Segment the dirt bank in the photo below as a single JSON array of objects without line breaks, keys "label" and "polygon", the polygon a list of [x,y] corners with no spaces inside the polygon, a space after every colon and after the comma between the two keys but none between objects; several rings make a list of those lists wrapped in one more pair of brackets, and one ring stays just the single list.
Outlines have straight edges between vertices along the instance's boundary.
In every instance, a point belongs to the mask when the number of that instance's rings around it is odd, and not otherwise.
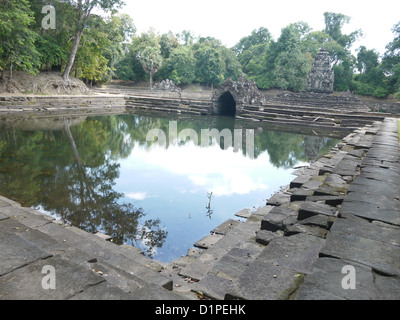
[{"label": "dirt bank", "polygon": [[70,83],[66,84],[63,80],[60,72],[48,72],[40,73],[36,76],[30,74],[25,72],[18,71],[13,73],[13,77],[11,81],[9,79],[9,73],[6,71],[5,77],[6,81],[0,82],[0,94],[3,95],[57,95],[82,94],[88,94],[91,92],[81,80],[71,77],[70,79]]}]

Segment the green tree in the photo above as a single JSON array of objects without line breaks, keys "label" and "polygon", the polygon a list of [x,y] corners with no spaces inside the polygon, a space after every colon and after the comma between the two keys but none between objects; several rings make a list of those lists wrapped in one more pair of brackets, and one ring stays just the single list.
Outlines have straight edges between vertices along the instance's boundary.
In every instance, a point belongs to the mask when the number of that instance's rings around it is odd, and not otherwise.
[{"label": "green tree", "polygon": [[196,77],[196,81],[200,83],[205,83],[212,86],[220,84],[224,80],[223,73],[223,62],[221,58],[220,54],[216,48],[212,47],[209,43],[203,42],[198,45],[194,53],[194,56],[196,60],[196,71],[195,73]]},{"label": "green tree", "polygon": [[386,47],[386,51],[382,60],[382,68],[387,76],[387,86],[390,93],[394,93],[398,99],[400,96],[400,21],[391,29],[394,35],[394,39]]},{"label": "green tree", "polygon": [[1,79],[4,80],[4,70],[7,69],[10,71],[10,80],[12,80],[13,72],[14,68],[24,71],[27,71],[34,74],[38,71],[37,68],[39,64],[39,55],[34,45],[37,35],[31,28],[34,22],[34,17],[27,0],[4,0],[0,2],[0,68],[2,71]]},{"label": "green tree", "polygon": [[184,84],[188,84],[192,83],[195,79],[196,64],[196,60],[190,48],[185,46],[181,46],[172,50],[170,56],[166,61],[160,73],[163,73],[164,78],[168,78],[173,81],[177,85]]},{"label": "green tree", "polygon": [[348,24],[350,22],[351,18],[347,16],[340,13],[326,12],[324,13],[325,23],[325,27],[324,32],[332,37],[332,39],[338,43],[346,49],[350,49],[350,48],[355,41],[362,36],[362,30],[357,30],[347,35],[342,33],[342,29],[344,25]]},{"label": "green tree", "polygon": [[235,50],[239,56],[254,46],[263,45],[268,43],[272,40],[272,36],[268,29],[263,27],[258,28],[260,29],[256,29],[252,31],[251,35],[244,37],[241,39],[239,41],[233,48],[234,52]]},{"label": "green tree", "polygon": [[138,46],[136,49],[136,56],[138,60],[141,64],[144,70],[149,76],[149,85],[150,91],[153,87],[153,77],[155,73],[159,70],[163,63],[163,58],[161,54],[161,47],[159,41],[159,37],[151,30],[147,33],[142,34],[138,41]]},{"label": "green tree", "polygon": [[70,74],[72,69],[82,36],[84,31],[87,26],[88,20],[94,8],[99,8],[105,11],[112,11],[116,8],[120,7],[125,3],[121,0],[67,0],[76,8],[75,23],[76,27],[74,41],[70,53],[68,62],[64,71],[63,76],[64,81],[68,82]]}]

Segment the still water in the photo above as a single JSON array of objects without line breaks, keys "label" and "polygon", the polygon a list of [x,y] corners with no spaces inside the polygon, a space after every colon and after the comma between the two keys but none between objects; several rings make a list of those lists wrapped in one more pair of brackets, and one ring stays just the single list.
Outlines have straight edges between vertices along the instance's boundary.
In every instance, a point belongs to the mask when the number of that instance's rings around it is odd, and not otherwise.
[{"label": "still water", "polygon": [[[189,117],[148,114],[122,114],[103,116],[80,116],[36,118],[32,117],[20,120],[4,119],[0,122],[0,194],[18,201],[25,207],[33,207],[89,232],[101,232],[111,235],[118,244],[131,244],[142,249],[149,256],[166,263],[186,254],[193,244],[208,234],[214,228],[244,208],[254,210],[264,205],[268,198],[293,179],[293,166],[311,162],[330,150],[338,141],[333,138],[275,131],[263,125],[222,117],[193,116]],[[242,132],[242,148],[225,148],[215,140],[210,144],[202,145],[191,140],[169,141],[171,125],[175,125],[178,133],[187,130],[197,133],[199,138],[203,129],[228,130],[232,132]],[[167,138],[165,145],[147,141],[148,133],[155,129],[164,132]],[[254,148],[250,154],[246,148],[247,130],[253,130]]]}]

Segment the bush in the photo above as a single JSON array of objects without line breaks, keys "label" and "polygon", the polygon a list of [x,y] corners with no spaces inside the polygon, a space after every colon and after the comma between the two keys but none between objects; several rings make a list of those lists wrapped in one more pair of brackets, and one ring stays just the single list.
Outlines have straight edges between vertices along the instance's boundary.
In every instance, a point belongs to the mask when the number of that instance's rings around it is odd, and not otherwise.
[{"label": "bush", "polygon": [[384,98],[388,96],[389,95],[389,91],[385,88],[381,86],[377,87],[373,93],[373,96],[379,98]]},{"label": "bush", "polygon": [[361,95],[371,96],[374,94],[375,88],[371,85],[365,83],[359,82],[357,82],[355,93]]}]

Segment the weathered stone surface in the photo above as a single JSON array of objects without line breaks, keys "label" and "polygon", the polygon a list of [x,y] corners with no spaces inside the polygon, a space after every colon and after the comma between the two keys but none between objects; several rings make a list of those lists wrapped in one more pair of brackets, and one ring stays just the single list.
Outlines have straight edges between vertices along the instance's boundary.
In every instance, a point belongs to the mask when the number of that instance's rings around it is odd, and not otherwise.
[{"label": "weathered stone surface", "polygon": [[356,160],[353,160],[344,158],[342,161],[340,161],[333,171],[333,173],[343,176],[354,176],[359,174],[359,171],[360,161]]},{"label": "weathered stone surface", "polygon": [[202,294],[212,299],[220,300],[224,300],[226,294],[230,289],[232,285],[233,281],[229,279],[210,273],[205,276],[202,280],[195,284],[193,290]]},{"label": "weathered stone surface", "polygon": [[239,299],[254,300],[286,300],[296,291],[304,276],[303,274],[280,266],[277,266],[270,262],[256,259],[249,267],[246,272],[242,274],[229,290],[225,297],[226,300],[241,298]]},{"label": "weathered stone surface", "polygon": [[210,234],[195,243],[194,246],[198,248],[207,249],[211,247],[217,243],[217,242],[223,238],[223,235],[221,234]]},{"label": "weathered stone surface", "polygon": [[322,93],[333,93],[334,73],[331,69],[330,59],[328,50],[321,49],[315,58],[312,69],[308,76],[307,81],[307,91],[311,92]]},{"label": "weathered stone surface", "polygon": [[153,87],[153,90],[160,90],[165,91],[176,92],[180,93],[182,89],[175,85],[173,81],[168,79],[166,79],[159,82],[155,83]]},{"label": "weathered stone surface", "polygon": [[321,248],[324,246],[325,240],[314,236],[303,233],[300,233],[289,237],[283,237],[272,240],[270,244],[262,251],[257,259],[263,261],[268,261],[274,264],[288,268],[306,274],[311,273],[312,265],[317,258]]},{"label": "weathered stone surface", "polygon": [[331,230],[333,232],[338,232],[352,234],[362,237],[386,243],[392,245],[399,246],[400,250],[400,228],[392,225],[372,223],[364,219],[348,214],[350,215],[344,215],[342,219],[337,219]]},{"label": "weathered stone surface", "polygon": [[291,196],[292,195],[281,193],[276,193],[267,201],[267,205],[272,206],[279,206],[285,203],[290,202]]},{"label": "weathered stone surface", "polygon": [[215,114],[219,114],[223,113],[225,107],[223,101],[226,94],[229,94],[231,98],[234,102],[237,113],[241,113],[244,105],[254,105],[261,106],[265,104],[266,102],[264,95],[260,92],[254,80],[250,81],[243,76],[245,75],[240,75],[237,81],[233,81],[232,79],[228,79],[217,88],[214,92],[211,99],[213,103],[213,109]]},{"label": "weathered stone surface", "polygon": [[41,249],[34,244],[24,239],[17,235],[5,231],[1,232],[0,230],[0,276],[4,275],[14,270],[22,267],[37,260],[41,259],[45,259],[52,256],[51,254]]},{"label": "weathered stone surface", "polygon": [[224,222],[220,225],[213,229],[211,232],[212,233],[223,235],[225,235],[228,231],[232,229],[236,226],[241,223],[240,221],[231,219],[228,219],[228,220]]},{"label": "weathered stone surface", "polygon": [[248,209],[244,209],[240,211],[235,214],[235,216],[242,218],[246,218],[246,219],[250,217],[252,214],[252,212]]},{"label": "weathered stone surface", "polygon": [[[23,299],[34,300],[61,300],[69,298],[89,287],[105,281],[105,279],[98,274],[59,256],[57,256],[44,260],[39,260],[4,276],[0,277],[0,299],[12,299],[19,300]],[[54,266],[56,273],[56,290],[44,290],[41,284],[43,277],[42,268],[47,265]]]},{"label": "weathered stone surface", "polygon": [[400,252],[399,247],[378,241],[366,238],[353,234],[344,233],[336,231],[328,234],[325,245],[321,250],[321,254],[324,256],[335,257],[348,260],[366,265],[383,274],[394,276],[400,276]]},{"label": "weathered stone surface", "polygon": [[105,281],[90,287],[79,293],[68,298],[68,300],[73,300],[96,301],[105,301],[126,300],[134,300],[134,297],[132,293],[124,291],[117,287],[114,287],[108,284],[109,283]]},{"label": "weathered stone surface", "polygon": [[395,198],[388,197],[384,195],[380,194],[364,193],[356,192],[352,192],[348,194],[346,198],[346,202],[350,202],[354,201],[359,202],[364,202],[372,204],[378,206],[379,208],[386,209],[392,209],[396,211],[400,211],[400,201]]},{"label": "weathered stone surface", "polygon": [[309,218],[316,215],[320,215],[333,216],[337,213],[334,207],[324,204],[315,202],[305,201],[300,210],[298,216],[298,220],[303,220],[307,218]]},{"label": "weathered stone surface", "polygon": [[252,214],[254,215],[261,216],[265,216],[269,214],[272,209],[275,208],[275,205],[267,205],[265,206],[264,206],[259,209]]},{"label": "weathered stone surface", "polygon": [[381,168],[377,167],[365,167],[361,169],[361,173],[363,177],[370,179],[372,179],[385,182],[385,181],[396,184],[400,179],[400,173],[395,172],[391,170]]},{"label": "weathered stone surface", "polygon": [[290,188],[300,188],[300,187],[311,179],[311,177],[312,176],[303,174],[294,179],[290,184]]},{"label": "weathered stone surface", "polygon": [[[345,260],[329,258],[320,258],[314,264],[312,274],[307,276],[295,296],[295,300],[339,300],[343,299],[350,300],[362,300],[399,299],[400,295],[400,279],[383,277],[374,273],[370,267]],[[342,273],[343,268],[349,265],[354,266],[356,273],[356,289],[352,290],[345,290],[342,286],[342,281],[345,274]],[[386,284],[389,280],[390,284]]]},{"label": "weathered stone surface", "polygon": [[400,190],[397,186],[393,186],[392,187],[390,183],[385,184],[384,182],[375,181],[366,179],[369,180],[364,183],[363,183],[359,181],[355,182],[354,181],[350,187],[349,186],[348,192],[363,193],[379,195],[383,194],[387,197],[395,199],[399,199],[400,197]]},{"label": "weathered stone surface", "polygon": [[345,198],[345,196],[338,196],[324,195],[321,195],[317,196],[313,196],[307,197],[306,201],[317,202],[324,202],[324,203],[332,206],[336,206],[342,204]]},{"label": "weathered stone surface", "polygon": [[274,239],[279,236],[283,236],[275,232],[274,232],[266,230],[261,230],[256,233],[256,242],[261,244],[263,245],[267,245]]},{"label": "weathered stone surface", "polygon": [[253,215],[252,218],[230,230],[218,243],[218,244],[208,249],[197,258],[195,262],[188,265],[179,272],[180,275],[194,279],[199,280],[205,277],[215,264],[219,260],[233,248],[243,246],[248,241],[255,243],[254,239],[256,235],[256,231],[260,229],[261,220],[255,219],[258,215]]},{"label": "weathered stone surface", "polygon": [[378,205],[365,202],[355,201],[345,201],[342,206],[340,212],[341,215],[351,214],[368,219],[372,220],[376,220],[396,225],[400,225],[400,216],[399,212],[390,208],[382,207]]},{"label": "weathered stone surface", "polygon": [[323,182],[315,180],[311,180],[302,185],[303,188],[306,189],[313,190],[317,190],[323,183]]},{"label": "weathered stone surface", "polygon": [[296,223],[294,224],[286,227],[285,236],[289,237],[297,234],[302,233],[320,238],[325,239],[327,234],[328,230],[319,226],[315,224],[302,224]]},{"label": "weathered stone surface", "polygon": [[261,221],[261,229],[273,232],[275,232],[279,230],[284,231],[286,226],[295,223],[297,219],[298,212],[295,210],[283,207],[276,207]]},{"label": "weathered stone surface", "polygon": [[290,197],[290,201],[292,202],[297,201],[305,201],[307,197],[315,195],[314,194],[314,190],[304,189],[301,188],[293,191]]}]

